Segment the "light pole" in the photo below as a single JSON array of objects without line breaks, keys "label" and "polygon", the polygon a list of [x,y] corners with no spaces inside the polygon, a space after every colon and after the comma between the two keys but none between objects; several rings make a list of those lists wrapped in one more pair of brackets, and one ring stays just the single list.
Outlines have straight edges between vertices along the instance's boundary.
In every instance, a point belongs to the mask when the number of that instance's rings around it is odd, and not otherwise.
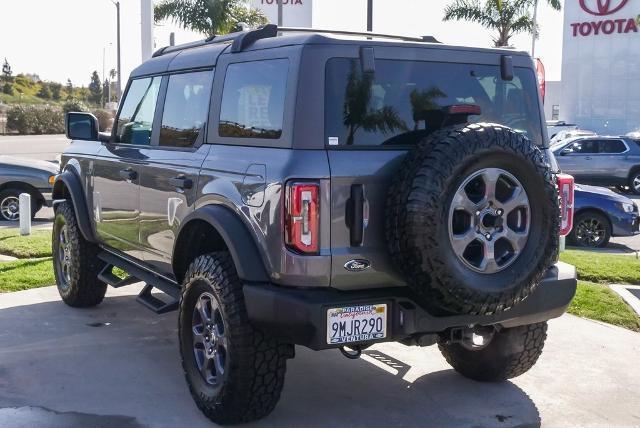
[{"label": "light pole", "polygon": [[283,25],[283,9],[282,0],[277,0],[278,12],[278,20],[277,25],[280,27],[284,26]]},{"label": "light pole", "polygon": [[109,0],[116,6],[117,18],[117,76],[116,97],[119,103],[121,95],[121,50],[120,33],[121,35],[120,26],[120,2],[115,0]]},{"label": "light pole", "polygon": [[373,30],[373,0],[368,0],[367,3],[367,31],[372,32]]}]

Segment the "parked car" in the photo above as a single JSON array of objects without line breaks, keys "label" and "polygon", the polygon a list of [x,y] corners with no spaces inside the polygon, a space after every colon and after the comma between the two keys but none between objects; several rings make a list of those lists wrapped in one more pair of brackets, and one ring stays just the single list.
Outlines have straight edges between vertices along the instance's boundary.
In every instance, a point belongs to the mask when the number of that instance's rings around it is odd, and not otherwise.
[{"label": "parked car", "polygon": [[24,193],[31,194],[31,204],[32,218],[44,206],[51,206],[51,195],[54,179],[59,169],[58,165],[51,162],[6,156],[0,156],[0,220],[7,221],[19,221],[19,194]]},{"label": "parked car", "polygon": [[554,135],[550,137],[550,143],[552,146],[558,143],[560,143],[570,138],[586,136],[593,136],[597,135],[595,132],[576,128],[577,129],[562,130],[558,132]]},{"label": "parked car", "polygon": [[578,183],[597,185],[609,187],[620,186],[629,186],[634,193],[640,194],[640,140],[625,136],[618,137],[612,136],[591,136],[589,137],[575,137],[551,146],[553,152],[563,172],[572,175]]},{"label": "parked car", "polygon": [[574,219],[573,228],[567,239],[570,244],[583,247],[606,247],[611,237],[626,236],[632,236],[640,233],[640,218],[637,205],[632,200],[609,189],[602,187],[598,187],[580,184],[575,184]]},{"label": "parked car", "polygon": [[[103,300],[107,287],[146,281],[137,300],[159,314],[178,309],[180,357],[188,386],[198,407],[215,423],[232,424],[262,418],[273,410],[283,389],[287,358],[294,358],[294,344],[316,350],[335,349],[352,359],[373,343],[392,341],[418,346],[437,345],[450,365],[464,376],[482,381],[501,381],[529,371],[543,350],[548,320],[564,313],[576,290],[575,268],[556,261],[561,226],[570,213],[559,207],[558,185],[565,205],[573,189],[572,178],[553,174],[559,171],[548,149],[535,71],[530,55],[521,51],[446,46],[429,37],[371,41],[369,33],[343,36],[327,31],[284,29],[272,26],[162,49],[132,72],[111,134],[99,133],[96,118],[88,113],[67,113],[67,134],[74,141],[64,153],[54,189],[53,266],[62,301],[73,307],[95,306]],[[114,266],[128,273],[127,279],[113,273]]]},{"label": "parked car", "polygon": [[547,131],[548,135],[551,140],[560,132],[565,131],[570,131],[578,129],[578,125],[569,123],[559,120],[546,120]]}]

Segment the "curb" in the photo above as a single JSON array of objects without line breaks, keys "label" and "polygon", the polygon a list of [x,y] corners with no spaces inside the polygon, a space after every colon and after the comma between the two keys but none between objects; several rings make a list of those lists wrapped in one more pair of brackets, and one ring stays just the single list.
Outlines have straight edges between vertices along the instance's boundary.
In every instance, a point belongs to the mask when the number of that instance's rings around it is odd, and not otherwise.
[{"label": "curb", "polygon": [[624,301],[628,303],[636,313],[640,316],[640,299],[628,290],[633,290],[640,295],[640,286],[630,285],[615,284],[611,284],[609,287],[615,292],[622,297]]}]

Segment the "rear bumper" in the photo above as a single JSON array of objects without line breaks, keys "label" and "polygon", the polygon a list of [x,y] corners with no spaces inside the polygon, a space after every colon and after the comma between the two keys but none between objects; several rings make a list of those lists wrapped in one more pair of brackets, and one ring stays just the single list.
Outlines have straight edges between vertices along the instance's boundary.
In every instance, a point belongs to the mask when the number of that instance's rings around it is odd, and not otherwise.
[{"label": "rear bumper", "polygon": [[316,350],[334,348],[340,346],[326,344],[326,315],[328,309],[343,306],[386,303],[388,308],[387,337],[376,342],[404,340],[418,334],[443,332],[450,328],[474,325],[492,325],[497,324],[507,328],[540,322],[561,316],[569,305],[575,293],[577,284],[575,267],[559,262],[548,270],[544,278],[532,294],[524,301],[510,310],[498,315],[483,316],[467,315],[434,316],[418,305],[407,287],[378,289],[359,291],[341,291],[333,289],[298,289],[265,284],[245,285],[244,292],[249,319],[256,325],[287,342],[304,346]]}]

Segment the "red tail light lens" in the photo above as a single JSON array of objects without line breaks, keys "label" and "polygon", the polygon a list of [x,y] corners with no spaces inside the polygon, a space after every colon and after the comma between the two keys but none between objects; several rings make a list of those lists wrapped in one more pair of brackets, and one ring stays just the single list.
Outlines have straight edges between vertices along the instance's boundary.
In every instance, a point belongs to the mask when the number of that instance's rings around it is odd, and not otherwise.
[{"label": "red tail light lens", "polygon": [[285,243],[291,249],[297,252],[305,254],[313,254],[318,253],[319,247],[319,185],[314,183],[291,183],[287,184],[286,203],[285,226]]},{"label": "red tail light lens", "polygon": [[560,198],[560,210],[561,214],[560,231],[560,236],[566,236],[571,232],[573,225],[574,203],[574,179],[571,175],[563,174],[559,174],[557,177],[557,181]]}]

